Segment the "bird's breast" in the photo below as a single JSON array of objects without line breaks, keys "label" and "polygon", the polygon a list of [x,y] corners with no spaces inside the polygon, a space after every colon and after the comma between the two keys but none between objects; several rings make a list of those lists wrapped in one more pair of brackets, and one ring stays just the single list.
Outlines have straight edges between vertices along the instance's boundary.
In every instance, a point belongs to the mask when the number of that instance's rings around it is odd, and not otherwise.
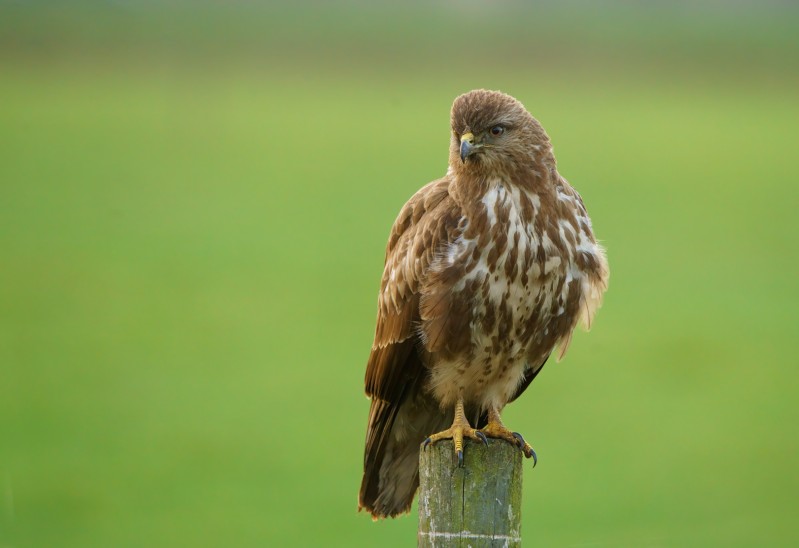
[{"label": "bird's breast", "polygon": [[[491,188],[465,222],[463,232],[448,248],[436,267],[443,271],[451,267],[461,275],[452,279],[449,293],[451,301],[469,304],[458,308],[468,314],[468,320],[460,323],[468,331],[468,344],[457,354],[439,362],[432,369],[431,383],[440,401],[450,403],[461,394],[468,400],[483,406],[493,403],[502,406],[512,397],[527,367],[535,367],[544,361],[558,341],[573,329],[579,310],[582,273],[575,266],[574,253],[569,247],[568,228],[560,227],[560,221],[542,208],[542,201],[537,194],[516,187],[499,184]],[[572,222],[564,220],[564,226],[572,227]]]}]

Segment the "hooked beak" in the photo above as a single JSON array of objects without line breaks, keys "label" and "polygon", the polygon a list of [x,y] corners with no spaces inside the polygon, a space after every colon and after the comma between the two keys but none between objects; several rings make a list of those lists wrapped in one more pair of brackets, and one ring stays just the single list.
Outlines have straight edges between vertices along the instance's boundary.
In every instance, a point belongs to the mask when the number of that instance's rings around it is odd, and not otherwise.
[{"label": "hooked beak", "polygon": [[472,153],[475,148],[474,139],[474,135],[470,132],[463,134],[460,140],[460,155],[462,162],[465,162],[466,158]]}]

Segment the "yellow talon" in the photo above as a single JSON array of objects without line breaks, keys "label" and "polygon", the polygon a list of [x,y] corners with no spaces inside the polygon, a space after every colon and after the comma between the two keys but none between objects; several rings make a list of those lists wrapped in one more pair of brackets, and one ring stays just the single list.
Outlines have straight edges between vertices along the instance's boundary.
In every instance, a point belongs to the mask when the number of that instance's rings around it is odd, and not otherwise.
[{"label": "yellow talon", "polygon": [[525,441],[521,434],[512,431],[505,427],[501,420],[499,412],[495,408],[491,407],[488,411],[488,421],[485,427],[478,431],[485,436],[497,439],[502,439],[520,448],[527,458],[533,458],[534,462],[533,466],[537,465],[537,455],[530,444]]},{"label": "yellow talon", "polygon": [[472,439],[483,442],[487,445],[487,440],[485,435],[471,426],[466,418],[462,399],[459,399],[456,405],[455,412],[455,416],[451,427],[446,430],[430,435],[423,443],[423,448],[426,449],[428,445],[432,444],[445,439],[452,439],[454,443],[455,452],[457,456],[459,468],[463,466],[463,442],[464,438]]}]

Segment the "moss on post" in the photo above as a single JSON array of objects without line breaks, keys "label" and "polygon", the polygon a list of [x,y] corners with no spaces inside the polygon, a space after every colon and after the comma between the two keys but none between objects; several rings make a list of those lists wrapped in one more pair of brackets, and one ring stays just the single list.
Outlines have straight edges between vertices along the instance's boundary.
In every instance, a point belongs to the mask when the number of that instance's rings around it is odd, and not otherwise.
[{"label": "moss on post", "polygon": [[522,474],[523,456],[519,449],[504,441],[490,439],[488,446],[468,440],[464,449],[464,466],[459,469],[452,441],[441,441],[420,452],[420,475],[418,547],[449,546],[494,547],[520,547]]}]

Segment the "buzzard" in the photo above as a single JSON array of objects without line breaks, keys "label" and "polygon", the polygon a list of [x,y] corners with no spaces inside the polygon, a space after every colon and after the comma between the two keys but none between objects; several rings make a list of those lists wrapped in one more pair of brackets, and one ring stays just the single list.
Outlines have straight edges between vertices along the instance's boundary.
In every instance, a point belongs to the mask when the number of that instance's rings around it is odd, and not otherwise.
[{"label": "buzzard", "polygon": [[457,458],[462,465],[464,437],[485,442],[487,437],[503,439],[518,446],[527,457],[537,458],[531,446],[518,434],[503,426],[499,412],[529,386],[556,347],[559,359],[565,354],[578,321],[589,327],[608,283],[608,265],[603,248],[597,243],[582,198],[558,172],[550,141],[540,123],[515,98],[497,91],[475,90],[457,97],[452,105],[449,167],[445,176],[421,188],[403,207],[391,230],[380,289],[375,336],[365,375],[365,392],[371,399],[359,506],[378,518],[408,512],[418,485],[418,456],[420,448],[443,439],[453,439]]}]

